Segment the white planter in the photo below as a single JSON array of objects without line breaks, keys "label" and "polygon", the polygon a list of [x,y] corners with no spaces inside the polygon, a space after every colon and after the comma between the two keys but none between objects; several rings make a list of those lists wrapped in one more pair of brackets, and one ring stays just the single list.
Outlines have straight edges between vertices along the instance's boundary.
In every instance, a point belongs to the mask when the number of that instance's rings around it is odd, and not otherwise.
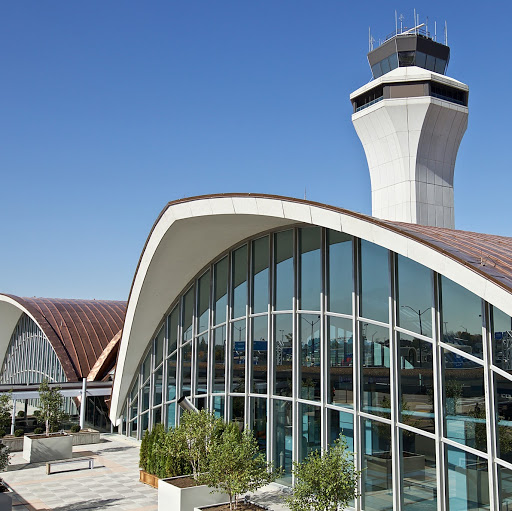
[{"label": "white planter", "polygon": [[73,437],[66,434],[63,435],[59,434],[58,435],[47,437],[44,435],[25,435],[23,447],[23,458],[30,463],[35,463],[39,462],[52,461],[72,458],[72,453]]},{"label": "white planter", "polygon": [[199,507],[224,503],[229,500],[229,496],[222,493],[211,493],[211,488],[205,485],[195,486],[187,488],[180,488],[171,484],[170,481],[180,478],[174,477],[167,479],[160,479],[158,483],[158,511],[194,511],[194,508]]},{"label": "white planter", "polygon": [[80,445],[85,445],[99,443],[100,441],[100,435],[99,431],[91,429],[84,429],[79,432],[75,433],[69,432],[73,439],[73,446]]}]

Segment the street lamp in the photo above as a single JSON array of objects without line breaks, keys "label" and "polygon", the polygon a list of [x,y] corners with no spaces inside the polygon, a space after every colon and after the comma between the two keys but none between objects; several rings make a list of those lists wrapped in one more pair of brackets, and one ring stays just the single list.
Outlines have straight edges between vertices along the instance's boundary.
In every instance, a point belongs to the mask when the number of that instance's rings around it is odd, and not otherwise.
[{"label": "street lamp", "polygon": [[[401,308],[407,308],[411,310],[418,315],[420,330],[420,334],[423,335],[422,328],[422,321],[421,316],[426,312],[432,309],[431,308],[431,307],[426,308],[424,311],[418,310],[415,309],[410,306],[406,305],[402,305]],[[420,367],[422,367],[422,346],[421,339],[419,339],[419,340]]]},{"label": "street lamp", "polygon": [[320,320],[320,315],[318,315],[318,319],[316,321],[312,320],[311,321],[307,320],[304,316],[301,316],[302,318],[307,324],[311,326],[311,359],[313,362],[314,356],[315,343],[314,340],[314,325],[316,325]]}]

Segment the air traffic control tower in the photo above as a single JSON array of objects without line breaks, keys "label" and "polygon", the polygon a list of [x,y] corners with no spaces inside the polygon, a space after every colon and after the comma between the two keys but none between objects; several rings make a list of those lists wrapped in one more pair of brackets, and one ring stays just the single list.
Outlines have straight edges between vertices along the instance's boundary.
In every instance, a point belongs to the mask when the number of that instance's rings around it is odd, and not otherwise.
[{"label": "air traffic control tower", "polygon": [[453,182],[455,162],[459,146],[467,127],[469,86],[445,75],[450,54],[445,35],[445,45],[435,41],[421,23],[411,29],[397,29],[377,48],[373,49],[371,39],[368,59],[374,79],[350,95],[353,108],[352,121],[364,148],[370,172],[372,193],[372,215],[378,218],[441,227],[454,228],[454,205]]}]

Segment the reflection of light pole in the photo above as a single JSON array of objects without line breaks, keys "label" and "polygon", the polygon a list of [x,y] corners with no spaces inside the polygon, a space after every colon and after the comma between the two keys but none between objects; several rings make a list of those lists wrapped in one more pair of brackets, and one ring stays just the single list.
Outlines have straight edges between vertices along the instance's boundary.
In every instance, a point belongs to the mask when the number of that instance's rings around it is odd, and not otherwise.
[{"label": "reflection of light pole", "polygon": [[[407,308],[418,314],[419,323],[420,329],[420,335],[423,335],[422,328],[422,321],[421,316],[426,312],[432,308],[430,307],[426,308],[424,311],[418,310],[415,309],[407,305],[403,305],[401,307],[403,308]],[[419,341],[419,345],[420,363],[420,367],[422,367],[422,342],[420,338]]]},{"label": "reflection of light pole", "polygon": [[311,359],[313,362],[315,345],[314,340],[314,325],[316,325],[320,320],[320,315],[318,315],[318,319],[314,322],[313,320],[309,321],[303,316],[301,316],[304,321],[309,325],[311,325]]}]

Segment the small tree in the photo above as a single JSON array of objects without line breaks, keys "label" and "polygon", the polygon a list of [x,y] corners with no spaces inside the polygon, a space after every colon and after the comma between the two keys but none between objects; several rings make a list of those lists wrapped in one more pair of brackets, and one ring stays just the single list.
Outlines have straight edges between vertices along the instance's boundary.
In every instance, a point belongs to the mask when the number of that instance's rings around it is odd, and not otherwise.
[{"label": "small tree", "polygon": [[197,480],[199,474],[207,470],[208,460],[208,455],[212,447],[214,438],[218,437],[223,427],[222,420],[218,418],[211,412],[204,409],[198,412],[185,411],[181,417],[180,424],[176,431],[183,455],[187,459],[191,466],[194,479]]},{"label": "small tree", "polygon": [[63,410],[63,403],[64,399],[60,391],[60,387],[49,388],[48,380],[45,379],[39,386],[39,397],[41,414],[40,416],[42,421],[44,421],[46,429],[46,436],[50,435],[50,429],[58,428],[61,422],[65,419],[66,415]]},{"label": "small tree", "polygon": [[0,472],[5,471],[7,468],[9,464],[10,460],[10,451],[8,447],[1,443],[0,444]]},{"label": "small tree", "polygon": [[2,393],[0,396],[0,428],[3,429],[8,430],[11,424],[11,408],[10,404],[11,398],[11,393],[9,392],[7,393]]},{"label": "small tree", "polygon": [[346,509],[351,500],[358,497],[357,484],[360,477],[360,472],[355,470],[352,454],[347,450],[346,440],[341,435],[334,444],[325,451],[315,451],[311,453],[300,463],[294,462],[293,472],[296,479],[292,494],[286,501],[292,511],[334,511]]},{"label": "small tree", "polygon": [[279,475],[279,471],[272,472],[272,464],[266,462],[264,454],[259,451],[257,441],[252,432],[246,429],[241,433],[238,424],[228,424],[218,439],[213,443],[208,459],[208,472],[200,476],[200,481],[214,488],[213,492],[221,492],[229,494],[230,509],[237,508],[239,496],[248,491],[253,491],[275,480]]}]

